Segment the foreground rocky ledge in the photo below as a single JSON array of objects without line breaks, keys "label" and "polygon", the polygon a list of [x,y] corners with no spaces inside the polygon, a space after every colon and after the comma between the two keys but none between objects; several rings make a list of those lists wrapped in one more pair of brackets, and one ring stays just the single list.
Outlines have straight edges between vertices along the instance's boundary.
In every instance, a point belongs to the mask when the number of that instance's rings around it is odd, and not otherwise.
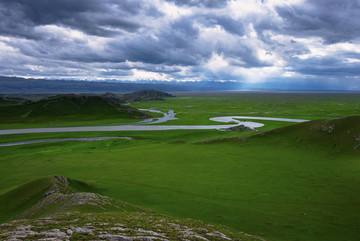
[{"label": "foreground rocky ledge", "polygon": [[161,215],[142,213],[137,212],[82,214],[78,212],[70,212],[36,219],[26,219],[16,220],[0,225],[0,240],[263,240],[263,239],[243,233],[230,230],[225,227],[206,224],[202,222],[189,219],[180,220]]}]

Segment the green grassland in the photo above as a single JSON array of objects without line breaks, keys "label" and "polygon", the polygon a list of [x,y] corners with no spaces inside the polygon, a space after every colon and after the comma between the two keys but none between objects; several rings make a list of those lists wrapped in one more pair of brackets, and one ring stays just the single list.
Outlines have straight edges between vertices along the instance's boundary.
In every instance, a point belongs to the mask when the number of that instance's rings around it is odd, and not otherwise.
[{"label": "green grassland", "polygon": [[[155,109],[165,111],[171,109],[175,111],[177,119],[159,125],[191,125],[216,124],[208,119],[212,117],[232,115],[279,117],[305,119],[313,120],[323,118],[331,118],[356,115],[360,114],[360,94],[322,93],[239,93],[231,93],[218,95],[212,94],[206,94],[191,96],[181,95],[175,98],[168,98],[164,101],[152,101],[132,102],[131,106],[136,108]],[[104,100],[97,96],[90,96],[86,101],[82,100],[77,102],[65,100],[61,103],[55,101],[51,103],[44,101],[24,105],[14,102],[0,102],[0,129],[41,127],[64,126],[114,125],[137,122],[136,115],[119,111],[117,107],[110,105]],[[269,122],[265,128],[270,129],[292,123],[281,123]],[[161,114],[146,112],[155,117],[161,117]]]},{"label": "green grassland", "polygon": [[181,96],[174,98],[169,98],[164,101],[133,102],[131,106],[138,108],[152,108],[165,111],[171,109],[175,111],[178,119],[163,124],[214,124],[215,122],[209,120],[210,117],[235,115],[242,116],[255,116],[278,117],[305,119],[313,120],[323,118],[333,118],[343,116],[360,115],[360,94],[344,94],[336,93],[332,94],[326,93],[280,93],[236,93],[229,93],[216,96],[212,95],[192,96]]},{"label": "green grassland", "polygon": [[[360,97],[356,95],[286,95],[267,95],[180,97],[159,101],[132,103],[136,108],[174,109],[179,120],[170,121],[169,124],[215,124],[207,119],[214,116],[245,115],[314,119],[315,121],[297,124],[266,121],[263,129],[259,132],[228,132],[211,130],[81,133],[50,133],[0,136],[0,143],[31,139],[96,136],[131,136],[134,140],[113,139],[96,142],[78,142],[44,143],[0,148],[0,195],[31,181],[54,174],[84,181],[101,190],[101,194],[164,214],[182,218],[191,218],[222,225],[272,240],[357,240],[360,234],[360,117],[337,118],[343,116],[357,115]],[[7,205],[5,200],[0,205]]]}]

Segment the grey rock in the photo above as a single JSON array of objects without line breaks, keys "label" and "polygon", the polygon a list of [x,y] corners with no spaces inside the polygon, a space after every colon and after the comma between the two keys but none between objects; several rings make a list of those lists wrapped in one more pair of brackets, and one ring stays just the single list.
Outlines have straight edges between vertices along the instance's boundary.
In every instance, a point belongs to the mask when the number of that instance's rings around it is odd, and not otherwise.
[{"label": "grey rock", "polygon": [[36,239],[39,241],[60,241],[61,239],[61,241],[65,239],[53,238],[44,238],[42,239]]},{"label": "grey rock", "polygon": [[215,232],[205,234],[209,236],[217,237],[228,240],[232,240],[225,235],[217,231],[213,231]]},{"label": "grey rock", "polygon": [[162,236],[164,235],[153,231],[145,230],[144,230],[140,228],[136,231],[143,233],[149,234],[155,236]]},{"label": "grey rock", "polygon": [[133,231],[131,229],[119,227],[111,227],[110,230],[113,231]]},{"label": "grey rock", "polygon": [[31,225],[27,225],[25,226],[19,226],[15,228],[18,230],[29,230],[31,227]]},{"label": "grey rock", "polygon": [[193,230],[196,230],[194,231],[201,232],[208,232],[208,230],[204,228],[197,228]]},{"label": "grey rock", "polygon": [[46,232],[41,232],[39,235],[46,237],[52,237],[56,238],[63,239],[67,237],[67,234],[63,232],[62,232],[58,229],[52,229],[54,230],[44,231]]},{"label": "grey rock", "polygon": [[76,227],[72,229],[74,233],[82,233],[93,234],[93,231],[90,229],[82,227]]},{"label": "grey rock", "polygon": [[195,236],[191,236],[191,238],[200,239],[198,240],[210,241],[206,238],[198,235],[193,235]]},{"label": "grey rock", "polygon": [[160,239],[156,237],[143,237],[139,236],[131,237],[120,235],[113,235],[107,234],[105,235],[100,235],[97,237],[104,239],[112,241],[130,241],[134,240],[147,241],[157,240],[164,241],[169,241],[166,239]]},{"label": "grey rock", "polygon": [[6,223],[2,224],[1,223],[0,227],[11,227],[13,225]]},{"label": "grey rock", "polygon": [[128,237],[120,235],[113,235],[107,234],[105,235],[100,235],[98,236],[99,238],[108,240],[113,241],[130,241],[134,239],[132,237]]},{"label": "grey rock", "polygon": [[24,238],[30,236],[32,236],[37,234],[39,233],[29,230],[22,231],[24,230],[20,231],[13,231],[5,233],[3,234],[6,235],[11,236],[13,238]]}]

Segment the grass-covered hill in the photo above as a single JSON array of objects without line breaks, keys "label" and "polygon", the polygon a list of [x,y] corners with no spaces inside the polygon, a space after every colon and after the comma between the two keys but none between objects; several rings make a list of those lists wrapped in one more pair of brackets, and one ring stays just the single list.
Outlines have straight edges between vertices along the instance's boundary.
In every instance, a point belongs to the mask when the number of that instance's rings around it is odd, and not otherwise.
[{"label": "grass-covered hill", "polygon": [[146,90],[142,90],[138,91],[128,94],[123,95],[122,100],[125,101],[131,102],[135,101],[139,101],[158,100],[164,100],[164,98],[173,97],[175,97],[174,96],[168,93],[151,89],[144,89]]},{"label": "grass-covered hill", "polygon": [[21,103],[26,101],[26,99],[18,97],[1,96],[0,96],[0,105],[6,104],[10,104]]},{"label": "grass-covered hill", "polygon": [[42,238],[61,240],[182,240],[186,239],[191,240],[261,240],[262,239],[223,227],[206,224],[195,220],[181,220],[158,214],[122,201],[112,199],[95,192],[99,190],[83,182],[59,176],[48,176],[20,186],[0,196],[0,223],[16,219],[10,222],[0,225],[0,239],[14,239],[37,240]]},{"label": "grass-covered hill", "polygon": [[91,96],[70,94],[68,95],[59,95],[47,98],[34,102],[29,101],[22,103],[15,103],[12,105],[4,105],[0,106],[0,123],[3,124],[21,123],[26,124],[42,124],[57,125],[57,123],[68,123],[84,121],[93,121],[118,120],[118,122],[122,122],[122,120],[142,119],[151,117],[150,116],[134,108],[122,104],[121,100],[108,94],[103,96]]},{"label": "grass-covered hill", "polygon": [[36,218],[53,214],[74,211],[92,212],[111,211],[139,211],[146,212],[146,210],[134,206],[127,203],[111,199],[96,192],[100,192],[101,191],[92,186],[80,181],[66,178],[61,176],[49,176],[44,178],[38,179],[11,190],[1,195],[0,196],[0,214],[1,212],[0,222],[5,222],[15,218]]},{"label": "grass-covered hill", "polygon": [[[289,125],[284,127],[272,129],[267,131],[253,132],[246,136],[235,137],[216,139],[202,141],[199,143],[222,143],[243,141],[252,142],[260,141],[264,143],[276,143],[279,145],[283,144],[290,145],[296,145],[300,148],[321,148],[321,150],[325,150],[346,153],[346,152],[353,153],[358,153],[355,151],[360,151],[360,116],[347,116],[349,117],[344,117],[332,119],[322,119]],[[238,127],[228,129],[231,130],[237,131],[237,129],[243,129],[241,125]]]},{"label": "grass-covered hill", "polygon": [[118,95],[115,94],[110,92],[107,92],[102,95],[101,96],[108,101],[113,104],[117,106],[121,106],[126,102],[122,100],[121,100]]},{"label": "grass-covered hill", "polygon": [[0,103],[4,102],[8,102],[7,98],[4,96],[0,96]]},{"label": "grass-covered hill", "polygon": [[327,150],[331,152],[352,153],[356,153],[360,151],[360,116],[351,116],[347,117],[344,117],[332,119],[322,119],[296,124],[260,133],[260,134],[250,137],[256,139],[260,139],[264,141],[279,141],[279,143],[284,142],[302,147],[317,149]]}]

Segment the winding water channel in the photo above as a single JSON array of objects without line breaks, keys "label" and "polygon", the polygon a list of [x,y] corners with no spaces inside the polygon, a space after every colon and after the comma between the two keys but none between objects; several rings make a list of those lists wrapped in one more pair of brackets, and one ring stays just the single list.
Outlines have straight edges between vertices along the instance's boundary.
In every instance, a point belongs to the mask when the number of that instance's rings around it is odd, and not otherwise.
[{"label": "winding water channel", "polygon": [[[164,116],[160,118],[147,119],[136,124],[127,125],[105,126],[70,127],[35,128],[23,129],[12,129],[0,130],[0,135],[15,134],[38,133],[72,132],[108,131],[148,131],[171,130],[204,130],[215,129],[220,130],[225,129],[239,125],[243,125],[252,129],[258,128],[264,126],[264,124],[250,121],[241,121],[245,119],[256,120],[264,120],[281,121],[298,123],[307,121],[309,120],[297,119],[282,118],[262,117],[240,116],[213,117],[209,119],[216,122],[229,123],[233,124],[213,125],[150,125],[153,124],[158,124],[177,119],[175,116],[177,114],[172,110],[170,110],[166,113],[152,109],[140,109],[140,110],[164,114]],[[113,138],[121,138],[128,139],[128,137],[96,137],[94,138],[74,138],[52,139],[46,139],[0,144],[0,146],[10,146],[35,143],[45,142],[68,141],[72,140],[79,141],[95,141]]]},{"label": "winding water channel", "polygon": [[35,140],[23,141],[8,143],[0,143],[0,147],[9,146],[13,146],[29,144],[37,143],[52,142],[74,141],[81,141],[85,142],[96,141],[112,139],[125,139],[130,140],[134,138],[128,137],[91,137],[89,138],[66,138],[48,139],[43,139]]},{"label": "winding water channel", "polygon": [[160,118],[153,118],[145,120],[140,122],[142,124],[155,124],[162,123],[166,122],[170,120],[174,120],[179,119],[175,117],[176,113],[172,110],[170,110],[166,113],[158,110],[150,109],[138,109],[141,111],[147,111],[149,112],[163,114],[164,116]]}]

